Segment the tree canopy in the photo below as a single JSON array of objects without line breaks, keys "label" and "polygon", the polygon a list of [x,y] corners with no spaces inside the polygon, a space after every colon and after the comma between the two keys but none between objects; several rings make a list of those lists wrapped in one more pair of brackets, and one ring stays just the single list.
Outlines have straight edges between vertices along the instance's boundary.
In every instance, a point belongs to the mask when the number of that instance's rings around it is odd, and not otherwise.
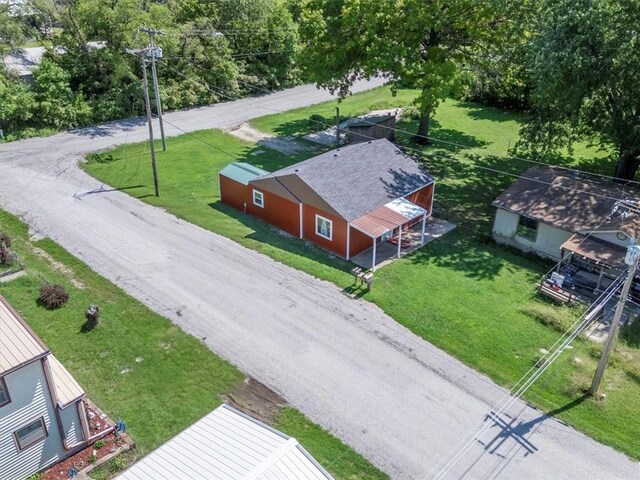
[{"label": "tree canopy", "polygon": [[640,163],[640,2],[636,0],[546,0],[532,28],[533,36],[527,48],[527,64],[533,110],[531,120],[523,131],[523,145],[531,151],[553,151],[569,146],[578,139],[617,150],[618,160],[615,176],[624,179],[633,179]]},{"label": "tree canopy", "polygon": [[434,1],[415,0],[381,1],[377,0],[307,0],[302,7],[300,31],[305,46],[299,57],[299,63],[309,79],[344,96],[357,79],[383,75],[394,88],[401,85],[420,88],[421,93],[414,101],[422,114],[417,139],[427,140],[429,116],[441,101],[455,91],[459,84],[461,69],[478,58],[478,54],[491,42],[498,42],[504,21],[497,0],[478,2],[474,0]]}]

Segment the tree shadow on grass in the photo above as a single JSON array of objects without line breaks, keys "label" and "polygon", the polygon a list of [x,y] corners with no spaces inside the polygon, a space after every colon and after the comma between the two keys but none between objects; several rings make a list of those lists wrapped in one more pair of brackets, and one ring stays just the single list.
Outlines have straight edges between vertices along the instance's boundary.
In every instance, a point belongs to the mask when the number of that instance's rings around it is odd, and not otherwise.
[{"label": "tree shadow on grass", "polygon": [[[307,117],[281,123],[272,130],[279,136],[304,135],[318,131],[322,131],[335,126],[335,116],[317,114],[313,114]],[[342,122],[348,118],[346,117],[340,116]]]},{"label": "tree shadow on grass", "polygon": [[414,143],[413,140],[418,129],[418,120],[403,120],[398,123],[398,128],[402,131],[397,133],[396,137],[401,143],[406,144],[412,149],[423,149],[427,151],[431,148],[442,148],[448,153],[458,153],[467,149],[476,148],[481,148],[488,145],[488,142],[483,141],[472,135],[469,135],[461,131],[449,128],[444,128],[436,119],[431,119],[429,123],[430,128],[429,137],[431,142],[431,146],[422,147]]},{"label": "tree shadow on grass", "polygon": [[293,255],[306,258],[311,261],[319,263],[336,270],[347,273],[353,268],[353,264],[325,250],[315,246],[308,242],[300,239],[262,221],[248,214],[239,211],[219,201],[212,203],[208,203],[209,207],[235,219],[251,230],[251,233],[244,237],[261,243],[270,245],[284,252],[289,252]]},{"label": "tree shadow on grass", "polygon": [[321,149],[314,149],[307,151],[290,154],[284,154],[278,151],[263,145],[256,144],[247,147],[238,157],[235,161],[249,164],[268,171],[273,172],[300,162],[317,155],[323,150]]},{"label": "tree shadow on grass", "polygon": [[527,116],[521,112],[491,107],[471,102],[457,102],[457,107],[466,110],[468,116],[477,120],[484,120],[494,122],[510,122],[508,121],[523,122]]}]

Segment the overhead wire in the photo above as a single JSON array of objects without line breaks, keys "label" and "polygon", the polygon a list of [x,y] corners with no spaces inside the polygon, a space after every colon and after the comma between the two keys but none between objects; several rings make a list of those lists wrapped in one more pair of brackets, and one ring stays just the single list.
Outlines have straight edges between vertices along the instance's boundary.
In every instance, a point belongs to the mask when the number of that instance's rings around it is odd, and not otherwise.
[{"label": "overhead wire", "polygon": [[[525,292],[522,297],[513,302],[508,308],[499,315],[489,324],[480,332],[483,333],[504,316],[523,300],[529,293]],[[589,231],[587,235],[579,242],[578,246],[585,242],[591,235],[595,234],[598,230],[609,218],[604,218],[599,224]],[[567,257],[561,259],[556,263],[545,273],[541,276],[541,280],[547,277],[565,261]],[[495,169],[491,169],[497,173],[510,175],[519,178],[528,178]],[[169,69],[182,76],[188,78],[187,76],[165,64]],[[262,107],[271,111],[286,112],[282,110],[275,109],[268,107]],[[234,98],[218,91],[217,93],[230,99],[233,100]],[[594,194],[595,193],[574,189],[570,190],[576,190],[582,193]],[[441,155],[448,160],[455,159],[449,156]],[[612,200],[620,200],[612,197],[602,196],[603,197]],[[320,121],[316,123],[320,123],[324,126],[332,126]],[[199,82],[206,87],[210,87],[208,84]],[[549,182],[542,181],[539,183],[545,183],[551,185]],[[471,341],[469,340],[466,346],[470,345]],[[240,82],[244,84],[248,82]],[[223,152],[227,154],[229,152]],[[468,165],[465,161],[465,165]]]}]

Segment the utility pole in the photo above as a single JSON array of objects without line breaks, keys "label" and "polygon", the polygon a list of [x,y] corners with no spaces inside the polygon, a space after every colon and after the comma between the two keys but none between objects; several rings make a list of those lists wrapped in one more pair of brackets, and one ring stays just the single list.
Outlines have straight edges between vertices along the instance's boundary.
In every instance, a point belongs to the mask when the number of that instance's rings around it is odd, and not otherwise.
[{"label": "utility pole", "polygon": [[626,302],[627,297],[633,281],[640,259],[640,245],[631,245],[627,251],[625,262],[629,267],[628,272],[628,276],[622,288],[621,294],[617,304],[605,347],[597,367],[595,375],[588,393],[590,395],[595,395],[597,392],[604,373],[605,368],[616,339],[620,321]]},{"label": "utility pole", "polygon": [[151,57],[152,76],[156,105],[156,109],[159,122],[163,151],[166,151],[166,143],[164,131],[161,100],[159,92],[156,64],[156,58],[162,58],[162,49],[155,46],[155,35],[164,35],[163,31],[142,27],[141,26],[138,30],[149,35],[149,46],[147,50],[147,56]]},{"label": "utility pole", "polygon": [[155,193],[156,197],[159,197],[159,190],[155,151],[153,132],[152,119],[148,87],[147,70],[146,66],[145,51],[143,50],[140,56],[143,74],[143,86],[145,101],[147,118],[149,133],[150,144],[152,164],[152,168],[153,172]]},{"label": "utility pole", "polygon": [[336,126],[336,139],[337,145],[339,148],[340,144],[340,120],[339,107],[336,107],[336,120],[335,118]]}]

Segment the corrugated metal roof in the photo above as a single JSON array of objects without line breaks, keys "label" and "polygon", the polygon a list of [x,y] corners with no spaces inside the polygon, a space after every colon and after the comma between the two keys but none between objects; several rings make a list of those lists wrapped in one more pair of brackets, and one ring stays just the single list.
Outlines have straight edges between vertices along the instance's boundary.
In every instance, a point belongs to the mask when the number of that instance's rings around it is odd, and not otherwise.
[{"label": "corrugated metal roof", "polygon": [[222,405],[199,421],[138,462],[119,476],[116,480],[198,480],[324,480],[333,479],[294,439],[226,405]]},{"label": "corrugated metal roof", "polygon": [[374,116],[370,116],[355,119],[348,124],[349,128],[354,127],[367,127],[381,123],[390,120],[396,117],[393,115],[378,115]]},{"label": "corrugated metal roof", "polygon": [[4,297],[0,296],[0,374],[1,374],[42,355],[47,353],[48,349],[8,303]]},{"label": "corrugated metal roof", "polygon": [[241,162],[232,162],[223,168],[219,173],[220,174],[245,185],[248,185],[249,181],[269,173],[269,172],[249,164]]},{"label": "corrugated metal roof", "polygon": [[64,407],[83,396],[85,392],[75,379],[57,359],[54,355],[49,355],[48,360],[56,394],[60,407]]},{"label": "corrugated metal roof", "polygon": [[356,228],[374,238],[378,238],[389,231],[425,214],[427,212],[423,208],[405,199],[397,199],[357,219],[350,224]]}]

